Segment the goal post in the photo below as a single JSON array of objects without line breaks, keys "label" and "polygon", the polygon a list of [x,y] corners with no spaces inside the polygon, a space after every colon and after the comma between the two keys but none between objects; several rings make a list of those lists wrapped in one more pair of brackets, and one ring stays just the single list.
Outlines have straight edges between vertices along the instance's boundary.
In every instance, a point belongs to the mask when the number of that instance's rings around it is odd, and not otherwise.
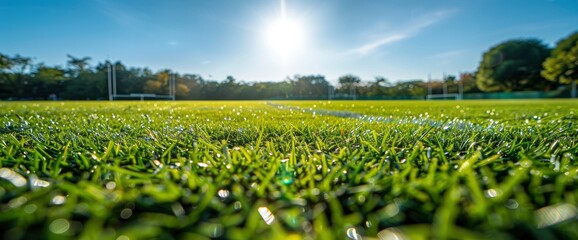
[{"label": "goal post", "polygon": [[146,93],[141,93],[119,94],[117,92],[117,87],[116,70],[115,63],[108,62],[107,71],[108,69],[107,78],[108,91],[109,97],[109,101],[113,101],[120,98],[131,99],[140,99],[140,101],[144,101],[146,99],[162,99],[175,100],[176,90],[176,74],[169,72],[168,87],[168,95],[161,95]]},{"label": "goal post", "polygon": [[450,100],[462,100],[463,98],[464,89],[463,82],[461,78],[462,74],[460,72],[460,79],[452,78],[452,82],[457,80],[457,92],[449,93],[448,85],[448,81],[450,80],[449,76],[444,72],[441,82],[442,92],[441,94],[433,94],[433,91],[431,74],[428,74],[427,89],[427,94],[425,98],[427,100],[437,99]]},{"label": "goal post", "polygon": [[165,99],[174,100],[172,95],[161,95],[145,93],[131,93],[129,94],[117,94],[113,95],[113,100],[116,99],[122,98],[127,99],[140,99],[140,101],[144,101],[146,99]]}]

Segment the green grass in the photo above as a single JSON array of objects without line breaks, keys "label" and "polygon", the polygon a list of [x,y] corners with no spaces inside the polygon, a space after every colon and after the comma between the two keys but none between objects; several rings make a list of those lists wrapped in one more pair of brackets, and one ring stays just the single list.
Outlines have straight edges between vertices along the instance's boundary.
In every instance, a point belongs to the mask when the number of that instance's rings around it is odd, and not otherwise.
[{"label": "green grass", "polygon": [[318,239],[386,239],[390,237],[417,239],[458,239],[577,238],[578,170],[578,102],[566,100],[544,101],[377,101],[175,102],[0,102],[0,238],[7,239]]}]

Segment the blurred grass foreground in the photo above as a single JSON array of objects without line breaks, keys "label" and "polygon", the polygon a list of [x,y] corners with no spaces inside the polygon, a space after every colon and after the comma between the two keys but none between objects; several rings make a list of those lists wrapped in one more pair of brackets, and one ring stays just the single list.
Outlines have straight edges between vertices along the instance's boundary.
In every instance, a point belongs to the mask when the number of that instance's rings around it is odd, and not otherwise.
[{"label": "blurred grass foreground", "polygon": [[578,103],[570,100],[526,100],[522,101],[360,101],[120,102],[0,102],[0,227],[2,239],[377,239],[578,239],[577,205]]}]

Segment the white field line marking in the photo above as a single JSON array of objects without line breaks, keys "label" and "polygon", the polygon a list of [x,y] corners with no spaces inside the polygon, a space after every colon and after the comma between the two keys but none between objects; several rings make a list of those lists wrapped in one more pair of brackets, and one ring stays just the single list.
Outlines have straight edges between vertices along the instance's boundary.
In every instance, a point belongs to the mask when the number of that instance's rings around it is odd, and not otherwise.
[{"label": "white field line marking", "polygon": [[[503,125],[494,125],[493,121],[489,126],[485,127],[460,119],[449,119],[446,121],[438,121],[430,119],[421,119],[416,117],[412,118],[399,118],[367,115],[348,111],[339,111],[320,109],[304,108],[297,106],[291,106],[267,102],[267,105],[281,109],[310,112],[314,114],[333,116],[337,117],[354,119],[371,122],[393,123],[404,124],[413,124],[421,126],[440,127],[444,130],[456,130],[465,131],[469,130],[478,131],[486,131],[503,130]],[[494,128],[498,126],[502,126],[498,129]]]}]

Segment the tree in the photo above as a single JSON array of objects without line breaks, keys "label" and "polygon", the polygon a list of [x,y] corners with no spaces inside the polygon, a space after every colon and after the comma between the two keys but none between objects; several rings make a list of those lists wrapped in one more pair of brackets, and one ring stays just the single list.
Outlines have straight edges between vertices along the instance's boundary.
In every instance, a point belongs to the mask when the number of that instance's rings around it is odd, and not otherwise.
[{"label": "tree", "polygon": [[484,53],[476,74],[476,83],[480,90],[487,92],[530,90],[543,89],[549,84],[540,74],[542,67],[542,63],[550,55],[550,49],[539,40],[535,39],[522,39],[520,40],[510,40],[499,44],[493,47]]},{"label": "tree", "polygon": [[73,77],[78,77],[78,75],[86,70],[89,65],[88,61],[92,59],[89,57],[77,58],[69,54],[66,56],[70,59],[67,61],[68,65],[72,67],[71,72]]},{"label": "tree", "polygon": [[65,72],[64,70],[59,68],[60,67],[49,67],[43,64],[39,64],[34,74],[37,79],[48,83],[54,83],[65,80]]},{"label": "tree", "polygon": [[66,99],[105,99],[107,95],[108,85],[106,76],[107,76],[106,69],[101,65],[103,64],[98,65],[96,69],[90,69],[89,63],[90,57],[77,58],[70,55],[66,56],[70,59],[67,61],[68,69],[68,76],[70,80],[66,82],[66,89],[62,95]]},{"label": "tree", "polygon": [[7,61],[9,69],[9,74],[6,75],[6,83],[13,93],[13,97],[24,98],[28,97],[27,94],[26,89],[28,86],[30,80],[29,71],[33,63],[32,58],[28,57],[24,57],[18,54],[8,60]]},{"label": "tree", "polygon": [[[117,72],[116,76],[118,80],[117,83],[118,84],[117,89],[118,92],[129,93],[142,93],[145,85],[148,80],[154,78],[154,73],[150,69],[146,68],[137,68],[133,67],[129,68],[125,67],[119,62],[115,68]],[[126,68],[127,70],[122,71]]]},{"label": "tree", "polygon": [[374,81],[369,83],[367,95],[371,97],[380,96],[386,95],[385,94],[385,88],[389,86],[390,85],[389,80],[385,78],[380,76],[376,76]]},{"label": "tree", "polygon": [[355,75],[349,74],[347,75],[346,75],[339,77],[338,81],[341,86],[342,91],[343,90],[347,89],[349,90],[349,94],[353,96],[354,100],[355,98],[356,92],[355,88],[357,84],[361,82],[361,79]]},{"label": "tree", "polygon": [[162,95],[168,95],[169,90],[168,89],[170,76],[171,74],[169,70],[165,70],[158,72],[155,77],[155,79],[149,80],[146,83],[144,87],[144,93],[150,93]]},{"label": "tree", "polygon": [[11,58],[10,57],[6,55],[0,54],[0,72],[4,72],[6,70],[11,68],[12,64]]},{"label": "tree", "polygon": [[541,72],[542,76],[548,80],[564,84],[572,83],[572,97],[576,98],[576,83],[578,80],[578,32],[576,32],[558,42],[550,57],[545,60],[543,64],[544,70]]},{"label": "tree", "polygon": [[475,75],[477,75],[475,73],[465,72],[464,73],[460,73],[458,84],[461,84],[463,88],[464,93],[479,92],[481,92],[480,91],[476,85]]},{"label": "tree", "polygon": [[189,90],[186,97],[188,99],[203,99],[203,95],[202,94],[204,82],[205,82],[201,75],[195,74],[185,74],[181,76],[179,76],[179,81],[186,85]]},{"label": "tree", "polygon": [[24,73],[28,70],[30,70],[30,68],[32,65],[32,58],[28,57],[24,57],[18,54],[14,56],[11,61],[12,63],[11,67],[15,69],[13,71],[19,74],[24,75]]},{"label": "tree", "polygon": [[329,85],[328,81],[326,81],[325,77],[321,75],[303,75],[305,76],[298,75],[294,75],[293,79],[289,79],[293,87],[293,95],[302,98],[319,98],[326,97],[328,93]]},{"label": "tree", "polygon": [[155,79],[150,80],[146,81],[146,82],[143,88],[144,93],[152,93],[162,95],[169,95],[169,81],[171,77],[175,77],[175,97],[182,97],[188,95],[189,89],[185,84],[178,81],[176,81],[180,79],[177,74],[171,73],[169,69],[157,72]]},{"label": "tree", "polygon": [[444,82],[449,85],[455,84],[456,80],[457,79],[455,75],[447,75],[446,77],[445,75]]},{"label": "tree", "polygon": [[9,88],[10,82],[10,75],[9,71],[11,67],[12,63],[11,58],[8,56],[0,53],[0,98],[3,98],[9,96],[12,92],[12,90],[14,90]]},{"label": "tree", "polygon": [[395,96],[399,97],[403,97],[406,98],[410,96],[415,97],[423,97],[427,94],[427,90],[426,85],[423,80],[419,80],[417,79],[415,80],[401,81],[397,83],[394,87],[395,91]]},{"label": "tree", "polygon": [[40,99],[45,99],[53,94],[59,94],[64,91],[64,83],[66,79],[65,74],[65,70],[58,67],[50,67],[40,63],[35,68],[33,75],[30,93],[32,97]]},{"label": "tree", "polygon": [[220,83],[218,88],[218,92],[225,93],[227,93],[220,96],[221,99],[229,99],[227,100],[234,99],[239,99],[239,93],[241,89],[240,85],[237,81],[233,76],[227,76],[225,80],[221,83]]}]

